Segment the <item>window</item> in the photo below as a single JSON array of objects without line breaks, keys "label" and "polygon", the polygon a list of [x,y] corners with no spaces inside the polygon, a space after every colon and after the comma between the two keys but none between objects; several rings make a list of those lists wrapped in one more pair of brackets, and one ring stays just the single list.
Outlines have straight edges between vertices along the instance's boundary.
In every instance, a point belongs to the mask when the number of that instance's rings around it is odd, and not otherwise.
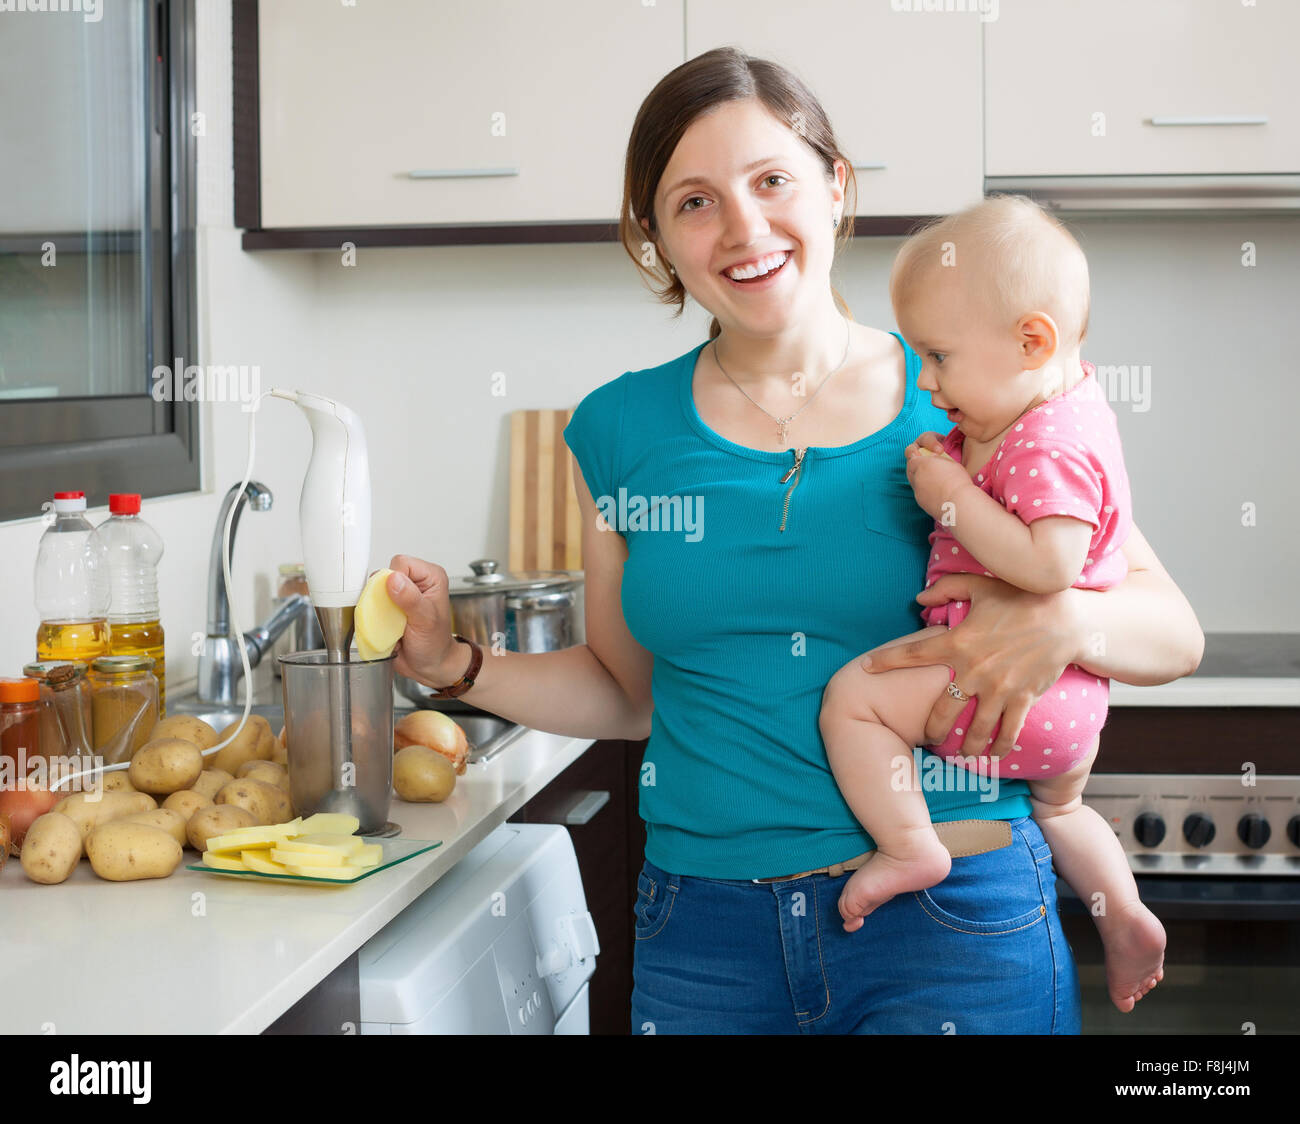
[{"label": "window", "polygon": [[91,507],[106,504],[109,492],[138,492],[150,498],[199,488],[198,412],[195,403],[153,400],[155,367],[195,363],[194,194],[195,143],[190,126],[194,103],[194,0],[47,0],[39,11],[13,0],[0,11],[0,444],[0,520],[36,515],[55,490],[83,489]]}]

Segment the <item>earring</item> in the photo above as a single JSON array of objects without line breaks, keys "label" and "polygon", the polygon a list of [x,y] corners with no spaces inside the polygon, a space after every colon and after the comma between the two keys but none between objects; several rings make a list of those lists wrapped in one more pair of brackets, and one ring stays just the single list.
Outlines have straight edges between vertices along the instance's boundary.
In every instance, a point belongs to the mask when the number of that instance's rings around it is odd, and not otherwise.
[{"label": "earring", "polygon": [[668,264],[668,269],[671,274],[675,275],[676,271],[674,267],[670,264]]},{"label": "earring", "polygon": [[833,215],[832,222],[833,230],[837,229],[839,224],[839,218]]}]

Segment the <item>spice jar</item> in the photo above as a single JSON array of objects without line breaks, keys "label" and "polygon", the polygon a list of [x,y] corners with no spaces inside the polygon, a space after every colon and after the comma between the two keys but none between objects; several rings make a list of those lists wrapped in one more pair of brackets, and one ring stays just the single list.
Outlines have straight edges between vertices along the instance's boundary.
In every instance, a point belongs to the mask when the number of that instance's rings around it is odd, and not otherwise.
[{"label": "spice jar", "polygon": [[30,678],[0,678],[0,784],[11,783],[10,779],[26,778],[30,764],[40,755],[40,691],[38,681]]},{"label": "spice jar", "polygon": [[105,764],[115,764],[130,760],[136,750],[148,741],[159,715],[158,683],[152,671],[153,658],[141,655],[100,656],[93,661],[89,675],[92,693],[92,735],[94,751],[103,758]]},{"label": "spice jar", "polygon": [[40,734],[40,753],[48,762],[55,757],[79,757],[91,755],[92,704],[86,664],[76,661],[42,661],[27,664],[22,671],[39,683],[41,711]]},{"label": "spice jar", "polygon": [[[275,677],[281,677],[282,671],[278,657],[300,651],[317,649],[324,646],[314,614],[310,612],[296,620],[290,627],[283,632],[271,649],[270,659]],[[278,609],[285,599],[296,594],[309,595],[304,563],[298,562],[279,565],[280,584],[273,605]]]}]

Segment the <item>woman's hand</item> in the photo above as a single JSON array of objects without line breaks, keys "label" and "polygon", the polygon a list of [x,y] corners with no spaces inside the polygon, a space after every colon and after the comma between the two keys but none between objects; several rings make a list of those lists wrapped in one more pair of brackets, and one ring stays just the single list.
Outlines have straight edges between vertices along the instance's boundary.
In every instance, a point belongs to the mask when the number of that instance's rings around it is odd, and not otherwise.
[{"label": "woman's hand", "polygon": [[407,616],[406,630],[394,649],[396,673],[433,687],[446,686],[456,681],[464,669],[447,674],[448,665],[458,661],[465,663],[465,646],[452,639],[451,616],[447,574],[443,568],[412,556],[399,555],[393,557],[389,567],[395,572],[387,579],[386,590],[393,601]]},{"label": "woman's hand", "polygon": [[[1082,647],[1084,626],[1077,618],[1075,589],[1052,594],[1028,593],[996,579],[970,574],[945,574],[916,598],[928,607],[954,600],[970,600],[967,618],[945,633],[891,647],[871,650],[871,672],[942,663],[954,668],[954,682],[969,696],[978,696],[978,705],[965,737],[965,746],[984,746],[1001,718],[998,739],[983,752],[998,758],[1010,753],[1032,705],[1055,683],[1069,663],[1075,662]],[[944,691],[935,702],[925,726],[926,744],[942,743],[966,705]]]}]

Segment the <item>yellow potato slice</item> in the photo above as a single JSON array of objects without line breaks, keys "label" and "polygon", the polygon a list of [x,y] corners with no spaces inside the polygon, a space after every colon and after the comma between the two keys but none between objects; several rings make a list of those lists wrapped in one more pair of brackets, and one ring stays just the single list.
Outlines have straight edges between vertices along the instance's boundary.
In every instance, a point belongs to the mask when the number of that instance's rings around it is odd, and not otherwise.
[{"label": "yellow potato slice", "polygon": [[279,849],[297,851],[301,850],[322,853],[340,852],[347,857],[353,854],[365,847],[365,841],[361,836],[322,834],[299,835],[278,844]]},{"label": "yellow potato slice", "polygon": [[299,832],[301,820],[296,820],[281,824],[261,826],[238,829],[218,836],[209,837],[206,850],[214,852],[226,852],[248,850],[265,850],[282,842]]},{"label": "yellow potato slice", "polygon": [[348,856],[351,864],[362,867],[370,867],[379,865],[382,860],[383,854],[382,844],[365,844],[357,851]]},{"label": "yellow potato slice", "polygon": [[289,866],[286,872],[306,877],[335,879],[340,880],[350,880],[363,873],[366,868],[348,865],[329,867],[319,867]]},{"label": "yellow potato slice", "polygon": [[202,864],[213,869],[237,871],[244,871],[249,869],[242,860],[230,854],[215,854],[210,851],[204,851],[202,858]]},{"label": "yellow potato slice", "polygon": [[271,861],[260,851],[252,850],[246,850],[241,853],[241,859],[251,871],[270,874],[289,874],[288,868],[282,864]]},{"label": "yellow potato slice", "polygon": [[359,829],[360,821],[354,816],[337,813],[316,813],[302,820],[297,831],[291,834],[299,836],[315,834],[352,835]]},{"label": "yellow potato slice", "polygon": [[302,851],[291,851],[274,848],[269,852],[269,859],[288,865],[308,866],[313,867],[321,866],[325,867],[343,865],[344,854],[337,850],[324,853],[317,853]]},{"label": "yellow potato slice", "polygon": [[406,623],[405,613],[393,603],[386,590],[386,581],[392,570],[380,569],[368,580],[360,595],[354,614],[355,637],[362,660],[382,659],[390,656],[395,645],[405,631]]}]

